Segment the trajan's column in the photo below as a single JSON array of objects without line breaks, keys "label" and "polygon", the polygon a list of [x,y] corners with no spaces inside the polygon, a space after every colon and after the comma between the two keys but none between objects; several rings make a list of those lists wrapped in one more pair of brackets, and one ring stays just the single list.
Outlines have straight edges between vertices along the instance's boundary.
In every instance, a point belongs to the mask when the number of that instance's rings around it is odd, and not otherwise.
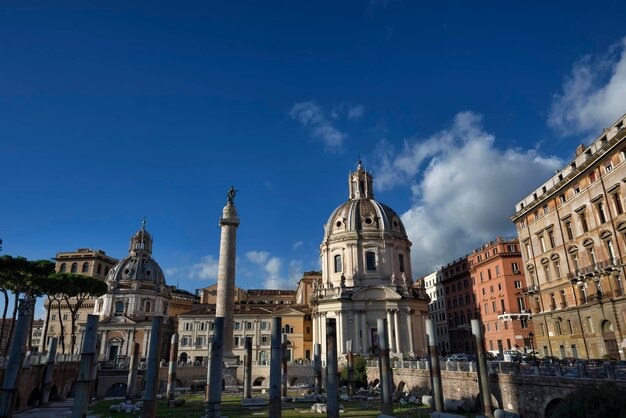
[{"label": "trajan's column", "polygon": [[232,185],[227,196],[227,203],[223,210],[222,216],[219,222],[221,229],[220,252],[219,260],[216,309],[216,317],[224,317],[223,350],[223,356],[224,362],[229,363],[234,362],[236,359],[232,349],[233,343],[233,327],[234,305],[235,281],[236,243],[236,231],[240,223],[234,203],[234,199],[237,192]]}]

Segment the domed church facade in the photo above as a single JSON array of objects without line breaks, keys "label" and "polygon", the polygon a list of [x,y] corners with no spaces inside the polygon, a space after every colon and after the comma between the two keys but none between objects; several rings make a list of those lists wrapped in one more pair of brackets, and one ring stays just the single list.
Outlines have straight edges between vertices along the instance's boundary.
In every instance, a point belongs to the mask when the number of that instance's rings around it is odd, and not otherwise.
[{"label": "domed church facade", "polygon": [[367,355],[375,353],[378,346],[377,318],[387,318],[389,333],[388,337],[391,353],[400,357],[424,354],[426,350],[425,321],[427,317],[428,298],[424,290],[413,286],[410,250],[411,245],[400,217],[389,207],[374,199],[372,175],[364,170],[359,162],[357,170],[349,175],[349,199],[333,211],[324,227],[324,237],[320,247],[322,267],[322,277],[320,282],[315,283],[311,302],[313,313],[313,340],[322,345],[322,358],[325,359],[325,323],[327,318],[335,318],[337,325],[337,347],[339,357],[347,353],[347,341],[351,340],[353,353]]},{"label": "domed church facade", "polygon": [[172,287],[167,287],[162,269],[152,257],[152,237],[145,228],[145,221],[141,229],[131,237],[128,256],[111,268],[105,280],[108,287],[108,292],[95,302],[94,314],[100,315],[99,330],[101,343],[100,358],[108,362],[113,362],[129,357],[132,353],[132,343],[136,342],[140,344],[140,357],[147,357],[152,319],[156,316],[164,316],[164,326],[162,331],[163,351],[167,350],[166,343],[174,331],[174,326],[169,310],[169,306],[172,299]]}]

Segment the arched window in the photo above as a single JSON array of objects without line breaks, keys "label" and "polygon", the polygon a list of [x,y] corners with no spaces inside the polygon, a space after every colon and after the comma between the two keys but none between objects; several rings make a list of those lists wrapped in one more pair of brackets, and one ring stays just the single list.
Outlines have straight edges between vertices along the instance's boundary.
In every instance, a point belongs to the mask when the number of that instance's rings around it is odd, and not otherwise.
[{"label": "arched window", "polygon": [[89,269],[89,265],[88,262],[84,262],[82,266],[82,273],[87,273]]},{"label": "arched window", "polygon": [[103,304],[103,300],[101,299],[99,299],[97,305],[97,312],[100,312],[102,309]]},{"label": "arched window", "polygon": [[71,273],[77,273],[78,268],[78,264],[76,263],[72,263],[71,268]]},{"label": "arched window", "polygon": [[97,274],[101,274],[102,270],[102,266],[99,262],[97,265]]},{"label": "arched window", "polygon": [[122,301],[116,301],[114,307],[115,305],[115,310],[114,314],[117,316],[119,316],[123,315],[124,311],[124,302]]},{"label": "arched window", "polygon": [[372,251],[368,251],[370,252],[366,252],[366,270],[373,271],[377,270],[376,269],[376,254]]},{"label": "arched window", "polygon": [[342,268],[342,256],[340,255],[335,255],[334,258],[334,269],[335,273],[338,273],[343,271]]},{"label": "arched window", "polygon": [[151,305],[150,301],[146,301],[145,303],[145,307],[144,311],[147,312],[151,312]]},{"label": "arched window", "polygon": [[61,263],[59,270],[61,273],[65,273],[66,271],[66,263]]},{"label": "arched window", "polygon": [[404,256],[403,254],[399,254],[398,256],[399,266],[399,270],[400,272],[404,272],[405,271],[404,266]]}]

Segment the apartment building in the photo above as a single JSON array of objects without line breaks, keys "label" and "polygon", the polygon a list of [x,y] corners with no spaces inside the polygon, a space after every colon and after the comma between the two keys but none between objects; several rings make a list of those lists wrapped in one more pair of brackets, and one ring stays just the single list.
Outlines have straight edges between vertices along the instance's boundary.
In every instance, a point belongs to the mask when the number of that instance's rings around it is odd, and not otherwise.
[{"label": "apartment building", "polygon": [[442,279],[442,270],[436,270],[436,271],[416,281],[416,284],[422,283],[430,299],[428,310],[429,319],[433,321],[435,328],[435,332],[437,340],[437,346],[440,353],[446,353],[450,351],[450,346],[448,336],[448,326],[445,303],[445,290]]},{"label": "apartment building", "polygon": [[626,341],[626,299],[624,295],[624,263],[626,259],[626,217],[624,197],[626,193],[626,115],[604,131],[587,146],[581,145],[576,149],[575,156],[569,163],[517,204],[512,220],[516,225],[522,253],[523,268],[527,281],[526,294],[531,298],[530,307],[535,335],[535,346],[541,354],[565,357],[599,358],[606,356],[625,359]]},{"label": "apartment building", "polygon": [[483,327],[486,349],[493,353],[501,353],[505,350],[516,350],[529,352],[533,349],[532,345],[533,329],[530,320],[530,312],[528,308],[528,296],[522,293],[526,285],[524,276],[521,271],[522,261],[518,238],[498,238],[474,250],[468,257],[473,286],[476,297],[476,308]]}]

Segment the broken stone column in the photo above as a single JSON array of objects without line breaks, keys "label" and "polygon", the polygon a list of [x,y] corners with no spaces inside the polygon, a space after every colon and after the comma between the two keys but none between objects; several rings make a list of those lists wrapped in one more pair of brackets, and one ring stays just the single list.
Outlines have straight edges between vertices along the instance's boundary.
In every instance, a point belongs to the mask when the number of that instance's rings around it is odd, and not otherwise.
[{"label": "broken stone column", "polygon": [[225,318],[216,316],[214,324],[214,336],[210,346],[210,364],[208,372],[209,379],[207,380],[208,390],[207,418],[221,418],[221,400],[223,367],[224,333],[224,326]]},{"label": "broken stone column", "polygon": [[483,414],[489,417],[493,416],[493,408],[491,402],[491,394],[489,386],[488,373],[484,343],[482,334],[481,321],[472,318],[471,323],[472,334],[474,335],[477,350],[478,370],[479,381],[483,407]]},{"label": "broken stone column", "polygon": [[444,405],[443,394],[440,365],[434,324],[432,320],[426,319],[425,321],[426,325],[426,329],[429,347],[430,363],[430,371],[432,386],[432,392],[434,400],[435,412],[444,412]]},{"label": "broken stone column", "polygon": [[18,310],[18,317],[15,329],[8,361],[6,365],[5,374],[0,395],[0,417],[11,417],[15,406],[18,383],[25,353],[25,347],[31,321],[33,314],[35,302],[35,298],[19,299]]},{"label": "broken stone column", "polygon": [[245,337],[245,345],[244,368],[244,398],[251,398],[252,394],[252,337]]},{"label": "broken stone column", "polygon": [[132,349],[129,366],[129,370],[127,383],[126,394],[126,400],[130,400],[134,398],[136,394],[136,384],[137,368],[139,356],[139,343],[133,341],[132,345]]},{"label": "broken stone column", "polygon": [[281,324],[282,322],[280,317],[272,317],[271,332],[271,346],[270,369],[270,382],[269,405],[269,418],[281,418],[282,413],[281,406],[281,361],[282,357],[281,348]]},{"label": "broken stone column", "polygon": [[354,366],[352,346],[352,340],[348,340],[346,343],[347,356],[348,384],[347,388],[348,390],[348,394],[351,398],[354,394],[355,387],[354,376]]},{"label": "broken stone column", "polygon": [[314,354],[313,361],[314,371],[315,395],[321,395],[322,387],[322,383],[321,360],[321,344],[317,343],[314,346]]},{"label": "broken stone column", "polygon": [[288,368],[287,347],[287,335],[283,333],[282,338],[282,347],[281,345],[282,352],[282,356],[281,360],[282,366],[282,396],[285,397],[287,396],[288,376],[287,377],[288,372]]},{"label": "broken stone column", "polygon": [[76,382],[76,386],[73,406],[72,411],[72,418],[82,418],[86,416],[87,409],[89,402],[89,397],[94,375],[93,368],[95,363],[93,358],[97,356],[97,345],[98,339],[97,333],[99,321],[99,316],[90,314],[87,319],[83,341],[81,356],[81,360],[79,372]]},{"label": "broken stone column", "polygon": [[42,386],[41,391],[41,405],[49,403],[49,398],[55,359],[58,340],[55,336],[51,341],[47,355],[45,368]]},{"label": "broken stone column", "polygon": [[338,371],[337,348],[337,338],[336,334],[337,330],[336,322],[336,318],[326,318],[326,374],[327,410],[327,418],[339,418],[339,384]]},{"label": "broken stone column", "polygon": [[159,369],[161,341],[163,318],[162,316],[155,316],[152,321],[152,325],[149,344],[149,350],[147,360],[147,365],[145,389],[144,402],[142,414],[142,418],[152,418],[156,416],[156,399],[159,377]]},{"label": "broken stone column", "polygon": [[179,338],[178,333],[174,333],[171,338],[170,356],[168,368],[167,397],[168,401],[175,401],[176,376],[176,369],[178,353],[178,342]]},{"label": "broken stone column", "polygon": [[378,318],[377,321],[377,327],[379,342],[379,362],[381,390],[381,414],[392,415],[393,413],[393,394],[392,373],[389,354],[389,340],[387,324],[387,320]]}]

